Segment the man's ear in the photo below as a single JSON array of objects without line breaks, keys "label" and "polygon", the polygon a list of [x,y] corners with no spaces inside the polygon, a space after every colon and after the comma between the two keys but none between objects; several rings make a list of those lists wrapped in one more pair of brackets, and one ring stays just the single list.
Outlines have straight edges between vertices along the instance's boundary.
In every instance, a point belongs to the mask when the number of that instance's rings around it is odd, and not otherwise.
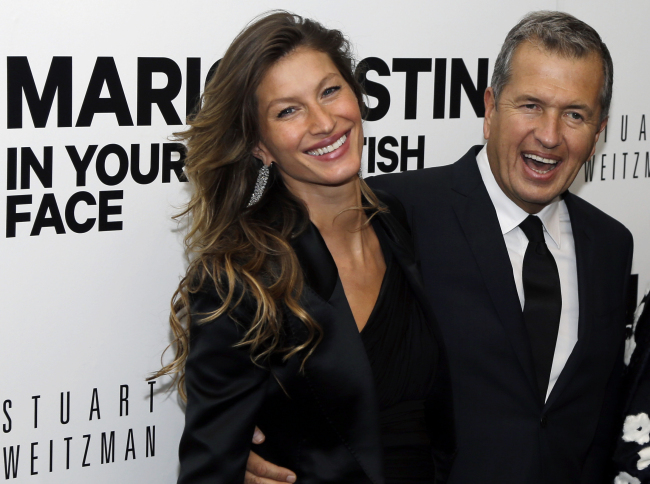
[{"label": "man's ear", "polygon": [[494,96],[494,92],[492,87],[487,87],[484,93],[484,103],[485,111],[483,129],[484,135],[484,139],[488,140],[490,135],[491,122],[491,118],[493,113],[496,109],[496,102]]},{"label": "man's ear", "polygon": [[252,154],[255,158],[257,158],[261,160],[265,166],[269,166],[274,161],[264,143],[260,141],[257,147],[253,149]]},{"label": "man's ear", "polygon": [[608,116],[606,117],[601,122],[599,128],[596,134],[595,135],[594,146],[593,146],[591,154],[590,153],[589,158],[593,156],[595,152],[597,143],[600,135],[606,127],[608,122],[609,117]]}]

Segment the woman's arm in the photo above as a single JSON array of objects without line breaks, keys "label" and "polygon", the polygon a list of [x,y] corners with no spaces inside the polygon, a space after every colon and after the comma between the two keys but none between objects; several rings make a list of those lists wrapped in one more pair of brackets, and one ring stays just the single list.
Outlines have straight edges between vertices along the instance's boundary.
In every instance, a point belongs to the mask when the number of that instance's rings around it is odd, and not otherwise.
[{"label": "woman's arm", "polygon": [[213,290],[211,293],[200,293],[194,297],[191,308],[192,318],[190,333],[190,353],[186,362],[185,382],[187,394],[186,422],[179,449],[180,465],[179,484],[200,484],[243,483],[257,413],[264,399],[269,372],[253,364],[250,357],[248,348],[233,348],[244,336],[244,329],[226,314],[213,321],[197,324],[202,314],[212,312],[220,306],[220,300]]}]

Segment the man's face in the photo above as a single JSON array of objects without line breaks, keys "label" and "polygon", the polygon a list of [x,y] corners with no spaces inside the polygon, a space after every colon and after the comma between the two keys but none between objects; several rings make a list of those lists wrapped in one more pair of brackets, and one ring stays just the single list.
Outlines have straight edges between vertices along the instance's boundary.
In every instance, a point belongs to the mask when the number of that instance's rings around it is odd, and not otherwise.
[{"label": "man's face", "polygon": [[502,90],[497,107],[491,87],[486,90],[485,101],[484,137],[488,140],[487,152],[490,165],[497,182],[504,193],[520,207],[530,213],[537,213],[570,186],[584,162],[593,155],[600,132],[604,129],[607,120],[600,121],[600,94],[604,79],[601,59],[594,53],[580,59],[562,57],[542,49],[529,42],[524,42],[515,51],[511,65],[511,78]]}]

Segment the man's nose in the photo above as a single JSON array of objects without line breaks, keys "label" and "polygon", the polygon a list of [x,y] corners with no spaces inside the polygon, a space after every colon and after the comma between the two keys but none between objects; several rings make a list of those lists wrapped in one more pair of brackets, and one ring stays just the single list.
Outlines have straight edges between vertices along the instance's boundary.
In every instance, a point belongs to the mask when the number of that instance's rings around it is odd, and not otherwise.
[{"label": "man's nose", "polygon": [[546,112],[539,118],[539,122],[534,133],[536,138],[544,148],[551,149],[557,147],[561,142],[562,137],[561,134],[561,121],[556,113],[550,112]]}]

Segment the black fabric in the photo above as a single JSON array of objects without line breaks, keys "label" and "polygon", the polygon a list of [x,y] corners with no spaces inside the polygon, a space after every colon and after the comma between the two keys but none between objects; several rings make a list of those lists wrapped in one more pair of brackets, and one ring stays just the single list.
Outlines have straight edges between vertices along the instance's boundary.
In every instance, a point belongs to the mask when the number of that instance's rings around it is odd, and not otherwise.
[{"label": "black fabric", "polygon": [[542,403],[545,399],[548,387],[560,320],[562,303],[560,280],[557,265],[545,242],[542,221],[536,216],[530,215],[519,225],[525,234],[529,241],[523,260],[522,276],[525,300],[524,309],[524,320],[530,341],[539,393]]},{"label": "black fabric", "polygon": [[621,224],[580,198],[566,191],[564,198],[571,221],[576,253],[579,301],[578,341],[545,404],[540,401],[530,346],[510,260],[496,212],[483,183],[477,163],[478,146],[472,148],[457,162],[449,165],[369,178],[368,185],[390,192],[404,204],[421,266],[425,291],[439,322],[448,358],[453,388],[457,451],[448,482],[454,484],[611,484],[607,470],[619,426],[620,389],[627,289],[632,257],[632,235]]},{"label": "black fabric", "polygon": [[382,248],[386,264],[386,271],[377,301],[361,335],[373,373],[380,412],[380,425],[384,455],[384,471],[387,484],[432,484],[435,480],[435,468],[431,451],[431,442],[427,433],[424,401],[431,390],[435,377],[436,363],[438,359],[438,347],[434,336],[424,317],[402,270],[395,260],[388,246],[388,237],[380,225],[375,222],[374,227]]},{"label": "black fabric", "polygon": [[[179,449],[180,465],[179,484],[211,484],[243,482],[248,453],[251,448],[268,461],[295,471],[301,484],[384,484],[379,411],[372,371],[358,330],[342,289],[335,264],[318,230],[313,226],[291,241],[308,279],[315,286],[306,285],[301,296],[301,306],[318,322],[324,337],[301,371],[299,358],[272,358],[260,367],[253,363],[246,347],[237,346],[255,309],[247,300],[234,311],[222,314],[213,321],[197,325],[202,314],[211,313],[221,306],[221,302],[214,287],[206,287],[191,298],[190,352],[186,365],[187,404],[185,426]],[[436,465],[436,484],[445,483],[455,447],[454,427],[448,369],[443,345],[439,344],[436,380],[424,403],[426,424]],[[437,340],[441,340],[435,317],[423,295],[424,291],[408,233],[390,213],[381,213],[376,218],[386,232],[392,256],[404,273]],[[283,323],[288,337],[295,343],[304,341],[305,325],[288,313]],[[267,434],[265,444],[251,446],[252,433],[256,424]],[[319,273],[323,280],[315,282]]]}]

